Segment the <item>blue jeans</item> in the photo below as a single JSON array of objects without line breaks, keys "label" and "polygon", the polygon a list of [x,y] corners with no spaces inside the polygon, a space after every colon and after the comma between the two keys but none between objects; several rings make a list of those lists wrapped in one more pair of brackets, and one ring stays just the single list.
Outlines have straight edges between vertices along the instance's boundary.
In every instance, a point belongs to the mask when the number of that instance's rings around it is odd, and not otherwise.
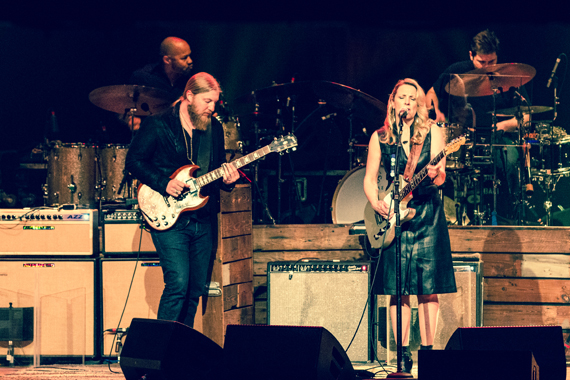
[{"label": "blue jeans", "polygon": [[181,216],[174,227],[164,231],[151,230],[153,241],[160,259],[165,286],[160,300],[157,318],[163,320],[178,321],[192,328],[199,300],[205,292],[209,265],[212,249],[212,229],[210,224],[197,222]]}]

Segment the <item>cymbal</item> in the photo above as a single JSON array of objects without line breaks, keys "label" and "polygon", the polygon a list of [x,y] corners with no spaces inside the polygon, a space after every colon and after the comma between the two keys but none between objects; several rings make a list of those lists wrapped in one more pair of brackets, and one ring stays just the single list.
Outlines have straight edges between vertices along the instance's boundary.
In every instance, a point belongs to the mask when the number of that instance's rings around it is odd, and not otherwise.
[{"label": "cymbal", "polygon": [[324,81],[306,81],[299,82],[279,84],[253,91],[249,94],[237,98],[236,102],[244,104],[247,103],[259,105],[260,110],[264,111],[263,109],[268,104],[280,103],[284,107],[288,102],[288,100],[294,97],[301,97],[302,99],[313,98],[318,101],[322,101],[331,106],[346,112],[350,115],[361,119],[369,123],[382,124],[386,116],[387,108],[385,104],[373,97],[361,91],[348,86],[332,82]]},{"label": "cymbal", "polygon": [[452,78],[448,84],[446,84],[445,90],[452,95],[459,96],[469,96],[473,97],[493,95],[494,90],[501,89],[506,92],[512,87],[517,88],[527,83],[533,78],[536,73],[535,68],[529,65],[517,63],[506,63],[491,65],[483,68],[472,70],[466,73],[460,74],[451,74]]},{"label": "cymbal", "polygon": [[[524,114],[531,114],[547,112],[553,110],[553,107],[545,106],[521,106],[520,111]],[[512,108],[501,109],[496,111],[497,116],[515,116],[519,108],[517,107],[510,107]],[[491,113],[494,111],[490,111],[487,113]]]},{"label": "cymbal", "polygon": [[148,116],[162,111],[168,108],[171,103],[171,97],[167,91],[147,86],[135,85],[115,85],[109,86],[101,87],[92,91],[89,95],[89,100],[95,105],[105,110],[121,114],[128,113],[132,108],[137,110],[133,113],[138,116]]}]

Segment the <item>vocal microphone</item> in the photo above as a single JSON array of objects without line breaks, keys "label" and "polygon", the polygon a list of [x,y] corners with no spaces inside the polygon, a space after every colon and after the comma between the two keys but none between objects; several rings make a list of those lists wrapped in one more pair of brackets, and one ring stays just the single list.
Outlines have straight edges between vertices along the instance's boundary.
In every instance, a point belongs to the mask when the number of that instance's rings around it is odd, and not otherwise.
[{"label": "vocal microphone", "polygon": [[405,119],[406,118],[408,113],[408,109],[406,108],[402,108],[399,112],[399,114],[401,119]]},{"label": "vocal microphone", "polygon": [[325,116],[323,116],[320,118],[324,121],[331,118],[335,117],[338,114],[336,113],[331,113]]},{"label": "vocal microphone", "polygon": [[558,65],[560,62],[561,61],[560,56],[556,59],[556,60],[555,64],[549,79],[547,82],[547,86],[545,87],[549,88],[556,73]]}]

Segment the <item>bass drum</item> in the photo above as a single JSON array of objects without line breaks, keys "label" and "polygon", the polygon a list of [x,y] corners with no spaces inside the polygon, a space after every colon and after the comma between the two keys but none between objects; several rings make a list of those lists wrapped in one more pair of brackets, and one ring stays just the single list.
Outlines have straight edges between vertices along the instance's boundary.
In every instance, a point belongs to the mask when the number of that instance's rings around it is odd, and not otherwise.
[{"label": "bass drum", "polygon": [[47,201],[49,206],[57,206],[65,204],[72,204],[84,206],[91,208],[95,208],[95,173],[96,147],[87,145],[82,143],[59,144],[51,149],[48,158],[47,195]]},{"label": "bass drum", "polygon": [[[366,166],[360,166],[349,171],[340,181],[335,191],[333,198],[333,203],[331,208],[332,214],[332,221],[336,224],[351,224],[364,220],[364,211],[367,201],[363,187],[363,183],[366,170]],[[381,166],[378,173],[379,191],[385,191],[388,185],[388,181],[384,167]]]},{"label": "bass drum", "polygon": [[101,199],[104,203],[132,198],[132,180],[129,176],[125,177],[124,171],[125,165],[125,161],[128,150],[128,146],[120,145],[116,145],[108,144],[100,151],[100,168],[101,182],[104,186],[101,192]]}]

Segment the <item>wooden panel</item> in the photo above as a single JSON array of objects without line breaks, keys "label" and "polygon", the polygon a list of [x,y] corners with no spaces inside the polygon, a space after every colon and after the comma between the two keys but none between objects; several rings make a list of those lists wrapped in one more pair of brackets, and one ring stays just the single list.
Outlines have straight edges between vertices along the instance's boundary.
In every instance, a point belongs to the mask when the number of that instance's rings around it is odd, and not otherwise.
[{"label": "wooden panel", "polygon": [[260,301],[255,300],[255,323],[258,324],[267,324],[267,302],[266,300]]},{"label": "wooden panel", "polygon": [[252,282],[253,276],[253,272],[252,259],[247,259],[238,261],[225,264],[222,265],[222,275],[223,279],[222,282],[225,286],[238,283]]},{"label": "wooden panel", "polygon": [[240,260],[247,258],[251,258],[253,254],[252,247],[252,235],[243,235],[240,236],[222,239],[221,244],[222,258],[224,263]]},{"label": "wooden panel", "polygon": [[484,326],[517,326],[540,325],[558,325],[565,329],[570,328],[570,305],[560,305],[556,306],[548,305],[516,305],[486,304],[484,307],[483,322]]},{"label": "wooden panel", "polygon": [[554,278],[566,278],[570,277],[570,256],[559,254],[483,254],[484,268],[484,274],[488,277],[531,277]]},{"label": "wooden panel", "polygon": [[566,253],[570,253],[570,228],[566,227],[518,227],[514,226],[474,227],[455,227],[451,226],[449,230],[452,252],[499,252],[522,253],[550,253],[555,252]]},{"label": "wooden panel", "polygon": [[347,261],[351,261],[368,260],[368,255],[361,249],[359,250],[338,250],[316,251],[282,251],[260,252],[254,252],[254,275],[267,274],[267,263],[275,261],[295,261],[303,259],[311,259],[326,260],[330,261],[334,260]]},{"label": "wooden panel", "polygon": [[290,250],[292,251],[299,250],[303,251],[308,250],[317,250],[362,249],[359,240],[358,235],[349,235],[350,225],[313,224],[315,225],[258,225],[254,226],[254,251]]},{"label": "wooden panel", "polygon": [[224,313],[225,320],[224,327],[224,333],[225,331],[225,327],[230,324],[254,324],[254,309],[252,305],[248,307],[235,309],[228,311]]},{"label": "wooden panel", "polygon": [[223,288],[224,306],[224,310],[226,311],[237,308],[241,308],[253,305],[253,285],[252,281],[247,283],[239,284],[227,286]]},{"label": "wooden panel", "polygon": [[237,184],[232,192],[221,191],[220,202],[220,206],[223,213],[229,212],[246,211],[251,210],[251,186],[247,184]]},{"label": "wooden panel", "polygon": [[549,279],[519,278],[484,278],[484,301],[505,303],[509,302],[524,303],[522,302],[535,303],[559,303],[570,304],[570,285],[568,280]]},{"label": "wooden panel", "polygon": [[220,231],[222,238],[227,238],[235,236],[244,235],[248,235],[252,234],[252,216],[251,211],[245,211],[243,212],[229,213],[221,215],[221,220]]}]

